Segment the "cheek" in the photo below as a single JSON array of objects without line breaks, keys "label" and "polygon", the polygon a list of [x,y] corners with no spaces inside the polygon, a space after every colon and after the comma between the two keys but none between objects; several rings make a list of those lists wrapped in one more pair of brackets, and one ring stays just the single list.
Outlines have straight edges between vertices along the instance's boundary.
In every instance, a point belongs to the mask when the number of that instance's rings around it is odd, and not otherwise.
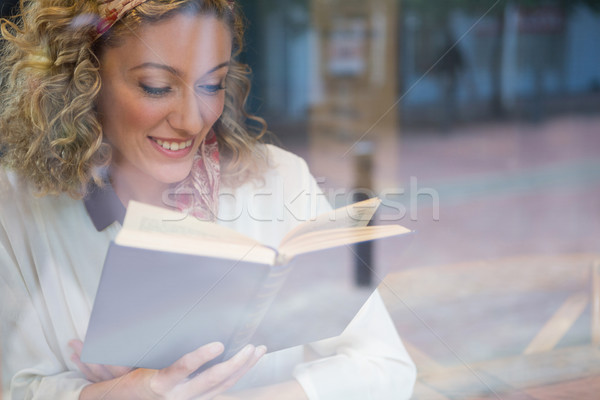
[{"label": "cheek", "polygon": [[217,96],[212,97],[207,101],[205,101],[205,106],[201,112],[204,120],[208,122],[212,126],[221,116],[223,112],[225,103],[225,98],[224,94],[220,94]]},{"label": "cheek", "polygon": [[165,119],[169,109],[167,104],[156,102],[146,99],[139,99],[138,97],[137,101],[132,101],[129,105],[127,113],[130,124],[141,129],[150,129],[157,125],[159,125],[161,121]]},{"label": "cheek", "polygon": [[136,136],[135,133],[142,134],[143,132],[151,129],[160,123],[165,117],[168,111],[168,107],[164,104],[144,98],[140,96],[128,95],[123,95],[113,100],[108,106],[112,112],[105,115],[106,123],[117,131],[124,131],[129,137]]}]

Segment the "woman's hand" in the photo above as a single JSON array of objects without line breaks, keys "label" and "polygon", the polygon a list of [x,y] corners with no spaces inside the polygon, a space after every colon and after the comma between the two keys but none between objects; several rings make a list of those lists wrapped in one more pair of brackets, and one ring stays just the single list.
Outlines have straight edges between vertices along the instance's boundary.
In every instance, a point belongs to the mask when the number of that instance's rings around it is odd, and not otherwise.
[{"label": "woman's hand", "polygon": [[115,377],[86,386],[81,392],[80,399],[97,399],[101,398],[122,399],[187,399],[206,400],[211,399],[224,392],[235,384],[244,374],[248,372],[265,353],[267,349],[263,346],[255,347],[251,345],[247,346],[229,360],[215,365],[191,378],[188,377],[202,366],[222,353],[224,349],[222,343],[213,343],[201,347],[194,351],[185,355],[168,367],[158,370],[139,368],[123,374],[124,370],[106,366],[92,366],[80,362],[77,352],[76,355],[83,373],[95,379],[111,375]]}]

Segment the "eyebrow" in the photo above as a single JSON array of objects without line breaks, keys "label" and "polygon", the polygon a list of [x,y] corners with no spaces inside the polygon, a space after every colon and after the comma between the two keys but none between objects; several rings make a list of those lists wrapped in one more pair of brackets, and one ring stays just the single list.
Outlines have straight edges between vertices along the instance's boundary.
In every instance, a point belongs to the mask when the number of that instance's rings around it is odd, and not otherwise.
[{"label": "eyebrow", "polygon": [[[180,71],[173,67],[163,64],[151,62],[146,62],[130,69],[130,71],[146,68],[155,68],[164,70],[176,76],[181,77],[182,75]],[[214,67],[205,73],[204,75],[206,75],[228,66],[230,65],[230,61],[226,61]]]}]

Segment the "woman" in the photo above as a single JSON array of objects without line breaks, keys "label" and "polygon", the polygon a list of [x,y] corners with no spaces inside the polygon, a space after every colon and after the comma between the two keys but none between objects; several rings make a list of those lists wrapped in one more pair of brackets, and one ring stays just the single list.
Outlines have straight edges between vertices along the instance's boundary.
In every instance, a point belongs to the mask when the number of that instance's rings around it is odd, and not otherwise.
[{"label": "woman", "polygon": [[[249,346],[232,358],[188,379],[188,375],[224,351],[221,343],[206,344],[163,370],[135,369],[83,364],[78,358],[106,250],[121,225],[127,202],[131,199],[182,210],[202,219],[217,221],[273,246],[296,223],[328,208],[303,160],[273,146],[258,143],[263,132],[253,136],[245,122],[248,118],[263,126],[261,119],[247,115],[243,108],[249,89],[246,68],[235,60],[242,43],[242,23],[233,3],[225,0],[97,0],[76,1],[42,0],[20,3],[24,14],[19,25],[3,23],[2,98],[5,106],[0,117],[0,146],[4,169],[0,174],[0,266],[5,314],[3,363],[13,398],[58,399],[155,399],[269,398],[312,399],[396,399],[410,397],[415,372],[377,291],[341,336],[307,346],[264,355],[266,348]],[[319,356],[315,361],[304,362],[305,349]]]}]

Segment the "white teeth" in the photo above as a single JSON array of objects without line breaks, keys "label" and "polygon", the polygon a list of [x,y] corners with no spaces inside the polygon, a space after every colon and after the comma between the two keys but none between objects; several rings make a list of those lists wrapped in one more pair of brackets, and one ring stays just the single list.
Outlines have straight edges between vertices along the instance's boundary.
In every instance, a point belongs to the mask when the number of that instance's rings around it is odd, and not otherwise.
[{"label": "white teeth", "polygon": [[182,150],[191,146],[193,142],[192,138],[186,142],[177,143],[179,142],[170,142],[152,138],[157,144],[165,149],[173,151],[177,151]]}]

